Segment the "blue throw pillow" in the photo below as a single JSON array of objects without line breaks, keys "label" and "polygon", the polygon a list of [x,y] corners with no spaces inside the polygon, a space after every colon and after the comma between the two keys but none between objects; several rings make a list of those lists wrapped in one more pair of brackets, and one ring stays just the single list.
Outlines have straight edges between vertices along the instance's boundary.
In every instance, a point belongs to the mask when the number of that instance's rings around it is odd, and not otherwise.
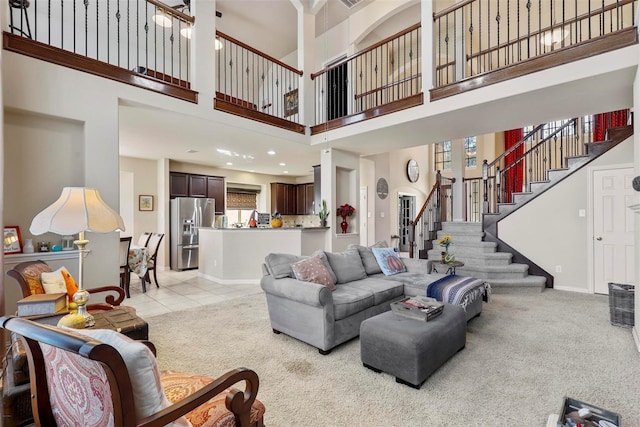
[{"label": "blue throw pillow", "polygon": [[404,272],[407,272],[406,267],[398,255],[393,248],[379,248],[373,247],[371,249],[383,273],[388,276]]}]

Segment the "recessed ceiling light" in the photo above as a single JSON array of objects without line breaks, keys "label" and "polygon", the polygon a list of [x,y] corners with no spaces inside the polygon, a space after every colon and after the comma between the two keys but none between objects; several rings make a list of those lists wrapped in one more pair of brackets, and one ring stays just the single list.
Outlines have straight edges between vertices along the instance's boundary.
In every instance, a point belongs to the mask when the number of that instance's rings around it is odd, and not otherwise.
[{"label": "recessed ceiling light", "polygon": [[250,170],[249,171],[249,172],[253,173],[256,171],[252,169]]},{"label": "recessed ceiling light", "polygon": [[229,166],[233,165],[233,163],[231,162],[227,162],[226,165]]},{"label": "recessed ceiling light", "polygon": [[284,174],[288,174],[289,172],[285,170],[286,171],[283,171]]},{"label": "recessed ceiling light", "polygon": [[185,152],[192,154],[192,153],[196,153],[199,151],[194,149],[189,149]]},{"label": "recessed ceiling light", "polygon": [[232,155],[232,152],[228,150],[224,149],[216,149],[217,152],[223,154],[230,156]]},{"label": "recessed ceiling light", "polygon": [[287,164],[283,162],[282,162],[278,164],[281,166],[285,166]]},{"label": "recessed ceiling light", "polygon": [[271,150],[266,153],[270,155],[275,155],[276,153],[275,151]]}]

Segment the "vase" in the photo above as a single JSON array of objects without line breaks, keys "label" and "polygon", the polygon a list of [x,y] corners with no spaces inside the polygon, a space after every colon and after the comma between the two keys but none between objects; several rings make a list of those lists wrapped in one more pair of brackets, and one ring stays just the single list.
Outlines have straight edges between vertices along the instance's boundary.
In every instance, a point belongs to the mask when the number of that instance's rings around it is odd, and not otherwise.
[{"label": "vase", "polygon": [[447,253],[448,252],[445,251],[441,252],[441,262],[444,263],[445,263],[445,261]]},{"label": "vase", "polygon": [[347,233],[348,225],[348,224],[345,217],[343,217],[343,219],[341,223],[341,227],[342,231],[343,234]]},{"label": "vase", "polygon": [[34,253],[34,246],[32,240],[33,239],[26,239],[25,242],[25,244],[23,248],[23,253]]},{"label": "vase", "polygon": [[321,223],[321,227],[326,227],[327,225],[327,221],[325,220],[321,220],[320,225]]}]

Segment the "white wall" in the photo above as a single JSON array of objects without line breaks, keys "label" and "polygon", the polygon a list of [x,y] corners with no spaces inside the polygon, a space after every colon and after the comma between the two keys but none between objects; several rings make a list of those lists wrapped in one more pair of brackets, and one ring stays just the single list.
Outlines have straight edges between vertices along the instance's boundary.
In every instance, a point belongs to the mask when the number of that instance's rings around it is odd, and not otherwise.
[{"label": "white wall", "polygon": [[[527,204],[498,223],[498,234],[500,238],[554,276],[554,288],[582,292],[589,292],[590,273],[587,268],[590,264],[588,257],[588,240],[589,222],[592,218],[578,216],[578,209],[584,209],[589,212],[588,182],[590,178],[589,168],[620,164],[628,164],[633,155],[633,138],[622,143]],[[561,265],[562,273],[556,273],[554,269],[557,265]]]},{"label": "white wall", "polygon": [[[156,232],[158,219],[158,183],[156,178],[157,170],[157,162],[153,160],[149,160],[126,157],[120,157],[120,171],[133,174],[132,187],[130,190],[130,200],[128,200],[128,209],[131,209],[133,213],[133,218],[132,228],[120,234],[124,236],[132,236],[134,244],[138,238],[144,231]],[[140,211],[138,204],[140,195],[150,195],[154,197],[154,207],[153,211]],[[121,206],[121,216],[122,212],[123,206]]]}]

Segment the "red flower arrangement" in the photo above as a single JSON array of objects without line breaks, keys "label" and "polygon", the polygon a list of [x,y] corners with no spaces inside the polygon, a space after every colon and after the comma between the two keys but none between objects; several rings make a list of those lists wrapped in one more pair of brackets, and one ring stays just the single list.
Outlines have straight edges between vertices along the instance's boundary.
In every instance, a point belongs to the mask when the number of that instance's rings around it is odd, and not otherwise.
[{"label": "red flower arrangement", "polygon": [[337,215],[342,216],[340,217],[346,218],[347,216],[351,216],[355,211],[354,207],[348,204],[344,204],[337,208]]}]

